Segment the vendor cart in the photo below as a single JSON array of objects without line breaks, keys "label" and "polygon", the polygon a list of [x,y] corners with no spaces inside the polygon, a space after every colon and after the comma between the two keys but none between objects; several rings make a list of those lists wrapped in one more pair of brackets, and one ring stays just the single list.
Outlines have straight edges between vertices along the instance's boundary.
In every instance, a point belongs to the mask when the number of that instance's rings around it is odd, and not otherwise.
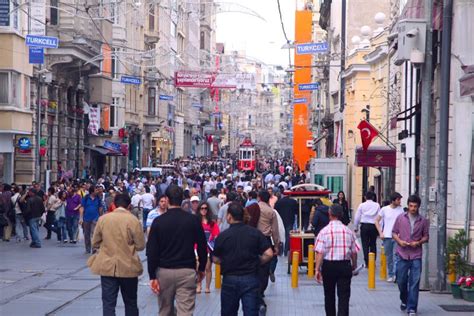
[{"label": "vendor cart", "polygon": [[290,274],[293,255],[295,251],[299,253],[299,266],[307,266],[308,260],[308,246],[314,243],[314,234],[312,230],[306,231],[303,230],[302,217],[302,206],[304,201],[307,200],[321,199],[324,204],[330,206],[331,202],[329,198],[331,191],[321,186],[313,184],[303,184],[295,186],[284,192],[284,194],[296,200],[299,206],[298,211],[299,209],[298,219],[296,224],[297,228],[290,231],[290,242],[288,260],[288,274]]}]

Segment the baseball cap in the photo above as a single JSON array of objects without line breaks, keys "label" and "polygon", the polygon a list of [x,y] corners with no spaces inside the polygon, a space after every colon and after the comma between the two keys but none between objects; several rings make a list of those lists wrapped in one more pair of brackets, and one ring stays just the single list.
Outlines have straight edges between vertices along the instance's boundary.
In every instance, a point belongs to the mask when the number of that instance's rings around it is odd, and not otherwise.
[{"label": "baseball cap", "polygon": [[198,196],[192,196],[190,199],[191,202],[197,201],[198,203],[200,200]]}]

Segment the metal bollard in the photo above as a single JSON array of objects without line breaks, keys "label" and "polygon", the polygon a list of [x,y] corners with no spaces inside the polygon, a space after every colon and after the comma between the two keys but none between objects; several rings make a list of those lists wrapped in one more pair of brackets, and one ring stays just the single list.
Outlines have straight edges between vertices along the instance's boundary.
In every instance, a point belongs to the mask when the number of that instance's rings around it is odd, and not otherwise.
[{"label": "metal bollard", "polygon": [[308,248],[308,266],[307,264],[308,269],[307,273],[308,279],[312,279],[314,276],[314,245],[309,245]]},{"label": "metal bollard", "polygon": [[382,245],[381,249],[380,258],[380,272],[379,276],[381,280],[386,280],[387,278],[387,265],[385,253],[384,247]]},{"label": "metal bollard", "polygon": [[220,264],[215,264],[215,288],[217,289],[221,289],[221,284],[222,283],[221,276],[221,268]]},{"label": "metal bollard", "polygon": [[293,288],[297,288],[298,286],[298,277],[299,259],[299,252],[294,251],[292,257],[292,268],[291,283],[291,287]]},{"label": "metal bollard", "polygon": [[368,289],[375,289],[375,253],[371,253],[373,252],[369,253],[368,272]]},{"label": "metal bollard", "polygon": [[452,283],[456,282],[456,277],[455,264],[457,256],[456,254],[451,254],[449,255],[449,259],[448,272],[449,270],[448,279],[451,284]]}]

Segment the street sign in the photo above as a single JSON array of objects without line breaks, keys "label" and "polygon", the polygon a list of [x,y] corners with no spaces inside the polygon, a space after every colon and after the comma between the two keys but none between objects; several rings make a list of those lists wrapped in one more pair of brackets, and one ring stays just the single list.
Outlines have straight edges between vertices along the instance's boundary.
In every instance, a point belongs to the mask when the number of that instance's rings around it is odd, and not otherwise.
[{"label": "street sign", "polygon": [[159,95],[159,100],[171,101],[173,100],[173,96],[167,95]]},{"label": "street sign", "polygon": [[298,89],[301,91],[307,91],[314,90],[318,90],[320,86],[320,83],[318,82],[315,83],[301,84],[298,85]]},{"label": "street sign", "polygon": [[59,39],[55,37],[45,36],[41,36],[28,34],[26,37],[25,41],[26,45],[31,46],[46,48],[58,48],[59,44]]},{"label": "street sign", "polygon": [[300,44],[296,45],[297,55],[309,54],[323,53],[327,52],[328,48],[328,44],[325,42],[321,42],[323,43],[308,43]]},{"label": "street sign", "polygon": [[37,47],[29,46],[29,64],[43,64],[44,62],[44,48],[40,47]]},{"label": "street sign", "polygon": [[113,142],[106,140],[105,139],[103,147],[116,152],[121,152],[122,148],[121,144]]},{"label": "street sign", "polygon": [[2,26],[6,27],[10,26],[10,0],[0,0],[0,26]]},{"label": "street sign", "polygon": [[293,104],[296,104],[307,103],[307,99],[305,98],[295,98],[297,99],[293,99]]},{"label": "street sign", "polygon": [[128,84],[140,85],[141,83],[141,79],[138,77],[130,76],[126,76],[122,75],[121,78],[121,83]]}]

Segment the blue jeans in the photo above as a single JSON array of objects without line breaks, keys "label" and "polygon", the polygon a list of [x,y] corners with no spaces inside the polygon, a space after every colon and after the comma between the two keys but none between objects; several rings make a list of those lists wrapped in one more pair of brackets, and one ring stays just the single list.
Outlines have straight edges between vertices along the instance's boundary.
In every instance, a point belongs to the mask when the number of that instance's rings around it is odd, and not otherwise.
[{"label": "blue jeans", "polygon": [[28,237],[28,229],[24,218],[22,214],[17,214],[15,215],[16,223],[16,237],[17,239],[21,239],[20,234],[21,230],[23,233],[23,238],[27,239]]},{"label": "blue jeans", "polygon": [[278,256],[274,256],[272,260],[270,262],[270,273],[274,273],[277,267],[278,260]]},{"label": "blue jeans", "polygon": [[29,225],[31,237],[32,241],[31,242],[32,245],[41,246],[41,241],[39,237],[39,226],[41,218],[39,217],[35,218],[33,218],[29,219],[28,223]]},{"label": "blue jeans", "polygon": [[394,277],[396,274],[398,257],[395,252],[396,248],[396,241],[391,238],[384,238],[383,242],[384,250],[386,258],[388,274],[389,277]]},{"label": "blue jeans", "polygon": [[399,258],[397,266],[397,283],[399,288],[400,294],[400,299],[402,303],[407,305],[407,312],[416,312],[418,303],[419,291],[419,286],[422,267],[422,259],[406,260]]},{"label": "blue jeans", "polygon": [[251,275],[245,275],[239,276],[225,275],[223,279],[221,294],[221,315],[228,316],[238,315],[239,306],[240,300],[242,300],[243,310],[243,314],[246,316],[258,316],[259,300],[259,284],[260,286],[258,275]]},{"label": "blue jeans", "polygon": [[66,225],[69,237],[69,241],[76,241],[76,237],[78,229],[79,215],[74,215],[68,216],[67,214],[66,219]]},{"label": "blue jeans", "polygon": [[149,212],[152,210],[150,209],[145,209],[144,207],[143,212],[143,217],[142,215],[143,221],[143,229],[145,232],[147,228],[146,225],[147,220]]},{"label": "blue jeans", "polygon": [[66,219],[66,218],[61,216],[56,222],[55,224],[56,228],[56,232],[58,240],[59,241],[63,241],[67,239]]}]

